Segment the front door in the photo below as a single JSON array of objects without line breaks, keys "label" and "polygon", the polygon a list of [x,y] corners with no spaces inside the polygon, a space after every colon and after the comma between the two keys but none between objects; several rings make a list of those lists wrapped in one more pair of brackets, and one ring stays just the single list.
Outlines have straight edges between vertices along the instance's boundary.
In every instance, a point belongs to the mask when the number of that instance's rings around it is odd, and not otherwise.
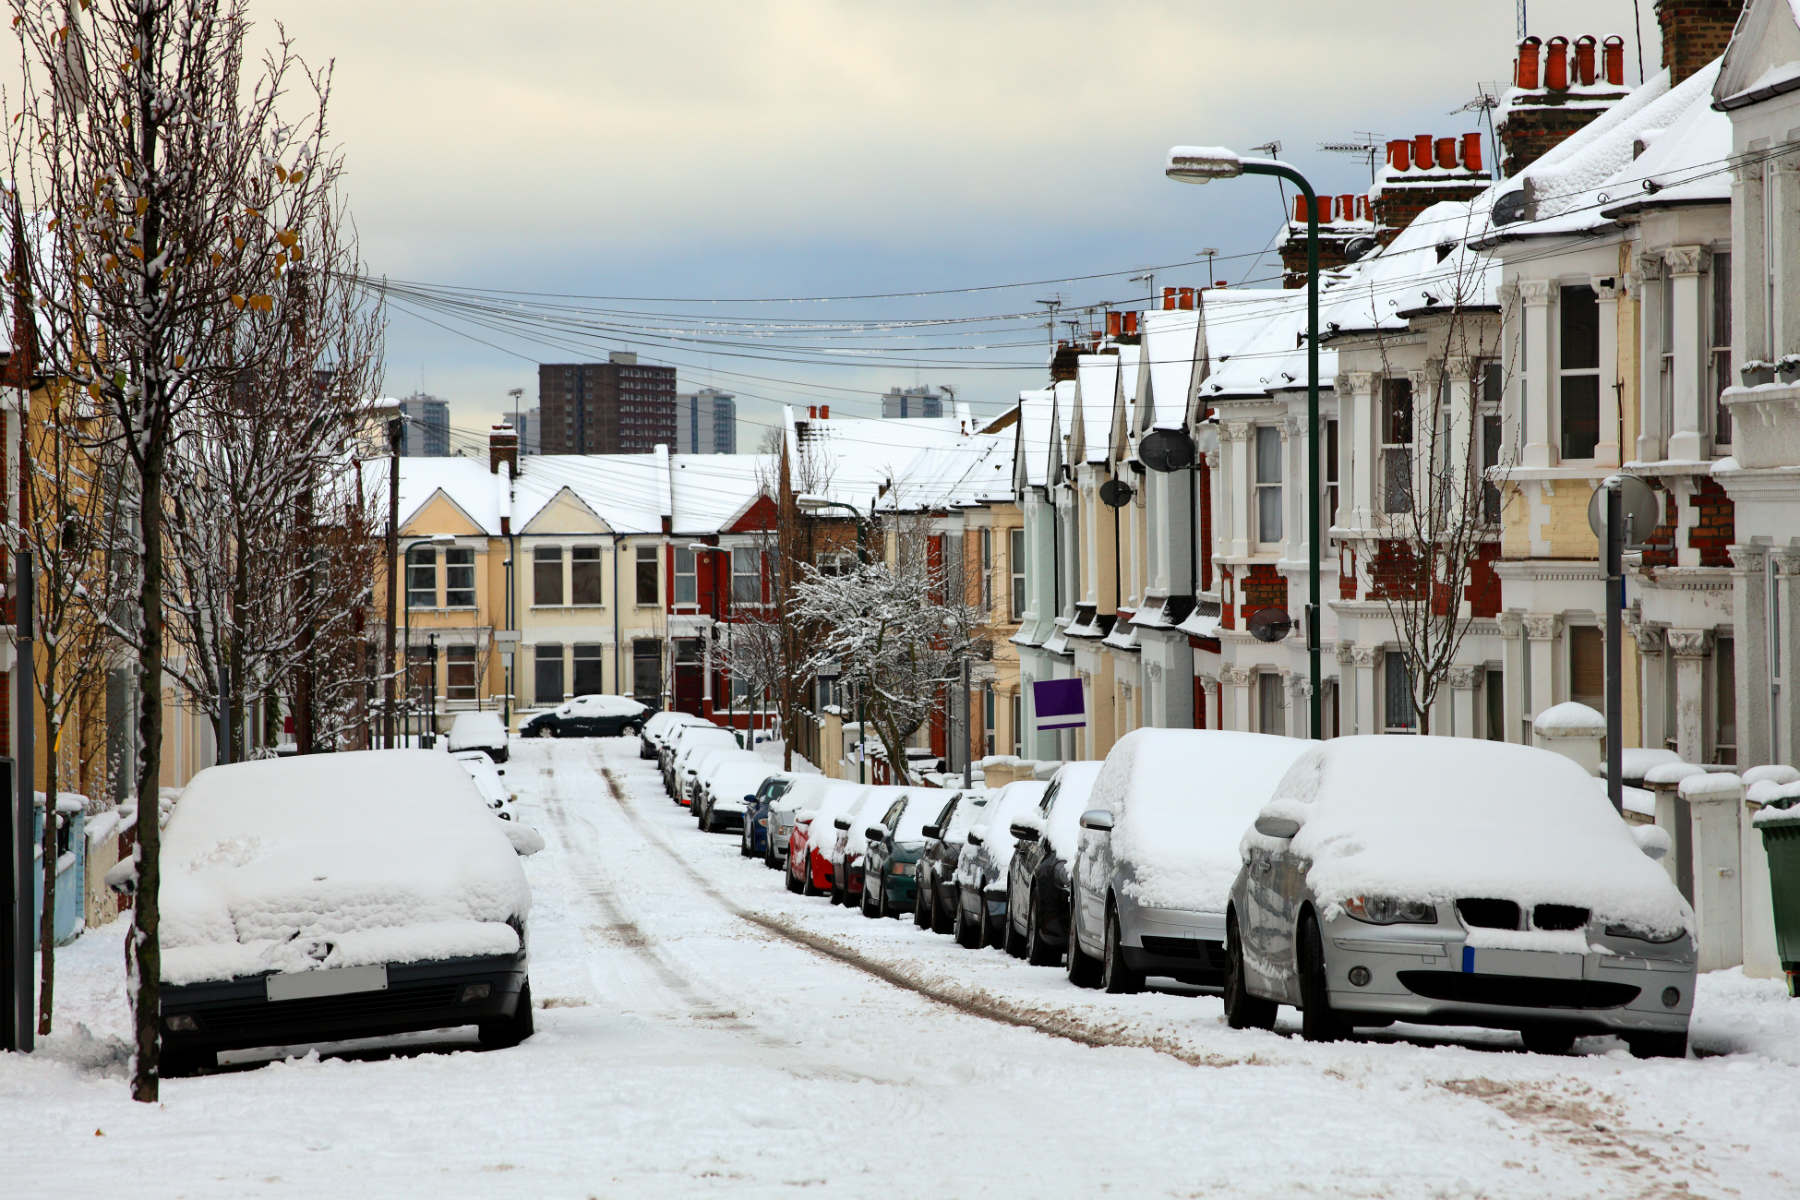
[{"label": "front door", "polygon": [[700,641],[696,639],[681,639],[676,642],[674,677],[674,705],[676,710],[695,716],[701,716],[704,688],[703,667]]}]

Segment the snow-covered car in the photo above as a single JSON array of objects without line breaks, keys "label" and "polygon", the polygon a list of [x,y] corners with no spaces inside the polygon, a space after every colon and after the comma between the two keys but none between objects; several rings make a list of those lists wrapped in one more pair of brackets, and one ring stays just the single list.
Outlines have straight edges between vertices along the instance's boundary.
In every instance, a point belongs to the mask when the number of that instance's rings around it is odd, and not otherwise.
[{"label": "snow-covered car", "polygon": [[769,847],[765,854],[765,865],[776,870],[786,865],[797,813],[815,807],[831,788],[846,786],[843,782],[821,775],[803,775],[795,778],[791,787],[781,796],[770,803],[768,819]]},{"label": "snow-covered car", "polygon": [[876,919],[913,909],[919,860],[924,847],[924,827],[940,808],[941,789],[912,789],[894,799],[885,812],[864,830],[865,840],[861,866],[860,907],[864,916]]},{"label": "snow-covered car", "polygon": [[570,699],[554,709],[536,715],[521,725],[520,734],[525,737],[612,737],[638,734],[653,710],[632,697],[604,694],[584,694]]},{"label": "snow-covered car", "polygon": [[956,791],[922,829],[924,839],[915,894],[915,924],[941,934],[951,933],[957,899],[955,874],[961,855],[967,848],[967,835],[992,795],[982,788]]},{"label": "snow-covered car", "polygon": [[1102,764],[1097,761],[1075,761],[1058,768],[1035,812],[1022,815],[1010,827],[1016,842],[1007,877],[1008,897],[1004,947],[1010,955],[1024,957],[1034,965],[1057,965],[1066,944],[1070,906],[1070,869],[1079,841],[1081,815],[1089,808],[1089,796]]},{"label": "snow-covered car", "polygon": [[715,745],[710,744],[697,747],[689,757],[684,770],[684,801],[698,822],[704,823],[706,803],[708,799],[706,785],[714,770],[727,762],[749,753],[732,741],[722,741]]},{"label": "snow-covered car", "polygon": [[747,810],[765,781],[775,774],[775,766],[769,759],[749,751],[737,751],[711,761],[702,783],[701,811],[698,820],[700,829],[709,832],[737,829],[742,826]]},{"label": "snow-covered car", "polygon": [[302,1044],[474,1024],[484,1046],[514,1045],[533,1031],[525,928],[532,898],[517,856],[542,842],[521,825],[497,819],[462,766],[444,754],[411,749],[336,753],[211,767],[194,776],[176,804],[163,832],[161,859],[161,1018],[165,1074],[203,1067],[218,1050]]},{"label": "snow-covered car", "polygon": [[1015,843],[1009,827],[1014,820],[1035,810],[1049,786],[1047,781],[1015,781],[994,792],[965,837],[967,845],[959,859],[955,876],[956,902],[953,917],[953,932],[958,944],[971,949],[998,942],[1003,933],[1006,914],[1007,874]]},{"label": "snow-covered car", "polygon": [[777,771],[765,779],[747,807],[744,818],[740,825],[740,854],[744,857],[767,857],[772,851],[770,810],[793,786],[795,776],[783,771]]},{"label": "snow-covered car", "polygon": [[1078,850],[1071,871],[1070,979],[1080,984],[1098,982],[1109,992],[1140,991],[1148,974],[1217,987],[1225,977],[1226,903],[1239,866],[1238,843],[1289,767],[1313,744],[1302,740],[1248,732],[1145,729],[1126,734],[1110,751],[1091,789],[1089,810],[1081,814]]},{"label": "snow-covered car", "polygon": [[907,794],[908,788],[894,785],[866,785],[857,799],[834,818],[835,835],[827,851],[832,871],[832,903],[851,906],[860,903],[862,882],[861,864],[866,845],[866,829],[896,799]]},{"label": "snow-covered car", "polygon": [[721,749],[736,751],[741,749],[733,732],[709,723],[705,726],[688,727],[682,730],[670,763],[669,784],[671,797],[678,804],[689,806],[692,801],[696,767],[699,756]]},{"label": "snow-covered car", "polygon": [[646,760],[658,760],[663,741],[674,728],[680,725],[701,722],[702,718],[675,711],[657,711],[647,717],[640,731],[640,758]]},{"label": "snow-covered car", "polygon": [[448,748],[451,753],[467,751],[481,751],[498,764],[508,761],[509,751],[507,733],[499,714],[491,711],[460,712],[454,719],[447,737]]},{"label": "snow-covered car", "polygon": [[830,892],[834,883],[829,854],[836,840],[835,820],[864,795],[866,787],[846,781],[826,780],[824,788],[811,796],[809,805],[796,811],[790,831],[786,868],[787,887],[790,891],[810,895]]},{"label": "snow-covered car", "polygon": [[468,773],[490,809],[499,812],[506,812],[514,797],[503,778],[504,771],[482,751],[462,751],[453,753],[451,757]]},{"label": "snow-covered car", "polygon": [[1242,864],[1231,891],[1225,1005],[1232,1026],[1269,1027],[1279,1003],[1299,1006],[1306,1038],[1326,1041],[1354,1027],[1399,1021],[1517,1029],[1535,1052],[1565,1052],[1579,1034],[1617,1033],[1637,1056],[1685,1056],[1696,971],[1694,914],[1656,858],[1668,848],[1667,836],[1652,826],[1628,827],[1587,773],[1565,757],[1530,747],[1469,739],[1366,737],[1339,738],[1308,749],[1283,776],[1242,840]]}]

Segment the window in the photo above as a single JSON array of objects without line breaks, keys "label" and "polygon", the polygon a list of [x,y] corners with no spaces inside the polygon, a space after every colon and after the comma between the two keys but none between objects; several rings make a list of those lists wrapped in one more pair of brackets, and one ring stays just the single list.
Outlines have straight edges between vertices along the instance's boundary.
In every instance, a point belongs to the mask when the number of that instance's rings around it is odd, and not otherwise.
[{"label": "window", "polygon": [[733,604],[760,604],[762,599],[761,576],[761,550],[757,547],[735,547],[730,550],[731,566],[731,599]]},{"label": "window", "polygon": [[697,603],[697,589],[696,556],[692,549],[683,545],[677,545],[674,549],[673,577],[674,587],[674,603],[678,605],[693,605]]},{"label": "window", "polygon": [[1282,682],[1279,673],[1263,672],[1255,675],[1258,732],[1269,734],[1285,734],[1284,705]]},{"label": "window", "polygon": [[633,642],[632,648],[633,696],[640,702],[652,707],[659,707],[661,702],[661,643],[651,639],[638,639]]},{"label": "window", "polygon": [[406,597],[407,607],[413,609],[436,607],[436,561],[435,552],[431,547],[416,546],[408,549],[406,557]]},{"label": "window", "polygon": [[1383,380],[1381,423],[1381,463],[1384,512],[1391,514],[1412,512],[1412,446],[1414,433],[1412,381],[1407,378],[1388,378]]},{"label": "window", "polygon": [[1339,499],[1339,421],[1334,418],[1326,421],[1324,431],[1324,486],[1322,500],[1324,510],[1321,517],[1323,525],[1328,528],[1339,523],[1337,518]]},{"label": "window", "polygon": [[1505,740],[1504,677],[1502,669],[1490,667],[1485,670],[1484,690],[1486,726],[1484,736],[1487,740],[1500,741]]},{"label": "window", "polygon": [[1731,416],[1722,399],[1722,389],[1733,385],[1731,351],[1732,330],[1731,321],[1731,254],[1727,252],[1714,252],[1711,258],[1711,305],[1709,345],[1710,392],[1714,409],[1714,443],[1718,446],[1730,445],[1732,441]]},{"label": "window", "polygon": [[448,608],[476,608],[476,595],[474,549],[469,547],[451,547],[445,550],[445,603]]},{"label": "window", "polygon": [[1417,727],[1417,715],[1413,701],[1411,676],[1403,653],[1394,651],[1384,653],[1383,672],[1384,728],[1387,733],[1414,733]]},{"label": "window", "polygon": [[1712,761],[1718,764],[1734,764],[1737,758],[1735,671],[1735,645],[1732,637],[1721,634],[1716,638],[1714,661],[1714,718],[1712,725],[1716,732]]},{"label": "window", "polygon": [[639,545],[635,552],[635,600],[638,607],[658,606],[660,602],[658,563],[659,548],[655,546]]},{"label": "window", "polygon": [[1025,532],[1021,527],[1009,530],[1010,620],[1016,623],[1022,619],[1026,606],[1026,565]]},{"label": "window", "polygon": [[996,697],[993,684],[989,682],[983,685],[983,719],[985,755],[990,756],[996,754]]},{"label": "window", "polygon": [[1278,543],[1282,537],[1282,440],[1280,430],[1272,426],[1258,426],[1255,430],[1255,457],[1256,541],[1261,544]]},{"label": "window", "polygon": [[559,606],[563,604],[564,589],[562,549],[558,546],[540,546],[533,549],[533,604],[540,606]]},{"label": "window", "polygon": [[1019,757],[1023,752],[1022,734],[1023,730],[1022,703],[1022,693],[1016,691],[1010,694],[1011,742],[1011,754]]},{"label": "window", "polygon": [[1656,288],[1659,300],[1656,328],[1660,348],[1658,386],[1658,411],[1661,424],[1662,437],[1666,439],[1673,426],[1675,368],[1675,344],[1674,289],[1672,275],[1666,269]]},{"label": "window", "polygon": [[1559,291],[1559,376],[1560,452],[1563,459],[1593,459],[1599,439],[1599,315],[1597,294],[1590,285],[1564,286]]},{"label": "window", "polygon": [[597,643],[577,644],[573,645],[573,692],[576,696],[600,693],[604,691],[603,671],[605,646]]},{"label": "window", "polygon": [[448,700],[473,701],[477,699],[477,648],[472,645],[452,645],[446,648],[446,684],[445,695]]},{"label": "window", "polygon": [[1569,683],[1569,699],[1604,712],[1605,698],[1605,662],[1603,633],[1597,626],[1571,626],[1568,630]]},{"label": "window", "polygon": [[565,697],[563,645],[556,643],[539,643],[534,648],[534,702],[540,705],[560,703]]},{"label": "window", "polygon": [[571,605],[604,605],[604,591],[602,575],[602,548],[598,546],[576,546],[570,551]]},{"label": "window", "polygon": [[980,605],[984,616],[991,612],[993,604],[992,572],[993,568],[991,539],[993,531],[983,527],[979,530],[980,580]]}]

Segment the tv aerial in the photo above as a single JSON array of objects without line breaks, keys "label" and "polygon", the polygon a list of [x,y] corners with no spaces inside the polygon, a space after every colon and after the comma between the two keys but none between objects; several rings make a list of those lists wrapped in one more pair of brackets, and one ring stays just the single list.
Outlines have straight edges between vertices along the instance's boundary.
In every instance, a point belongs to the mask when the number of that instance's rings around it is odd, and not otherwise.
[{"label": "tv aerial", "polygon": [[1321,151],[1343,154],[1351,154],[1367,159],[1371,185],[1375,182],[1378,160],[1384,151],[1385,141],[1374,131],[1355,131],[1356,135],[1353,139],[1319,142],[1318,147]]}]

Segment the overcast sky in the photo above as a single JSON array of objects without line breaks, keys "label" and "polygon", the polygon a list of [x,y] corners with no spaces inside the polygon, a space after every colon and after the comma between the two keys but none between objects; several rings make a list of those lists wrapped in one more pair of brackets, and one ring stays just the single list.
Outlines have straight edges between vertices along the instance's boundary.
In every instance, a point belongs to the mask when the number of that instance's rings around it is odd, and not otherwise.
[{"label": "overcast sky", "polygon": [[[1316,150],[1321,139],[1457,134],[1479,126],[1459,105],[1510,76],[1517,6],[1510,0],[1280,0],[1252,3],[919,0],[906,4],[785,0],[658,4],[360,0],[254,2],[258,21],[282,20],[310,60],[336,59],[333,123],[348,156],[350,198],[371,272],[393,278],[492,289],[656,298],[817,296],[975,287],[1190,261],[1203,246],[1231,255],[1263,249],[1282,217],[1272,181],[1244,179],[1194,189],[1165,181],[1160,165],[1169,144],[1199,142],[1245,147],[1274,139],[1324,193],[1367,189],[1366,162]],[[637,345],[647,359],[677,364],[683,389],[709,383],[740,394],[740,448],[749,449],[778,401],[828,402],[841,412],[873,412],[873,395],[894,384],[949,383],[988,414],[1043,378],[1043,349],[1017,324],[915,340],[918,353],[846,368],[742,357],[734,349]],[[596,358],[621,339],[552,347],[484,329],[485,346],[391,307],[386,384],[397,395],[420,388],[451,400],[454,424],[482,429],[518,386],[535,403],[536,362]],[[1118,277],[959,295],[801,305],[672,305],[652,298],[615,307],[787,318],[935,316],[1020,313],[1057,294],[1070,303],[1138,297],[1143,286]],[[1636,81],[1631,0],[1536,0],[1530,33],[1626,35],[1627,78]],[[1653,74],[1659,59],[1651,0],[1643,0],[1645,63]],[[1156,284],[1204,283],[1205,268],[1159,271]],[[1238,283],[1251,269],[1249,257],[1220,262],[1216,274]],[[999,347],[977,354],[934,348],[978,341]]]}]

